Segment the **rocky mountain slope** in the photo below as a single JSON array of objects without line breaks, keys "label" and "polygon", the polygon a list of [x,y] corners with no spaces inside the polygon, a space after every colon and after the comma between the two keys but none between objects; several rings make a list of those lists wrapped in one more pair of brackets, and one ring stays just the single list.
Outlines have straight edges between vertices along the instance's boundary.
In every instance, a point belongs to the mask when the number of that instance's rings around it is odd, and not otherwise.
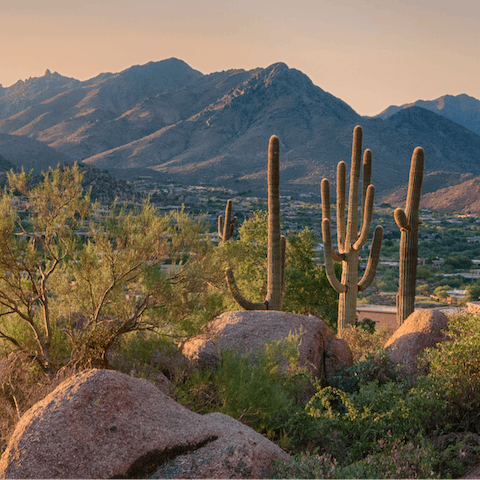
[{"label": "rocky mountain slope", "polygon": [[427,109],[413,106],[379,118],[361,117],[344,102],[314,85],[306,75],[281,63],[248,71],[232,70],[204,75],[176,58],[131,68],[116,74],[106,73],[84,83],[47,71],[44,77],[30,79],[0,90],[0,153],[6,160],[38,171],[65,161],[77,160],[108,171],[118,177],[131,180],[140,175],[153,175],[162,180],[193,184],[223,185],[240,190],[255,189],[258,193],[265,192],[268,138],[274,133],[281,139],[281,187],[284,192],[318,192],[322,177],[328,177],[334,184],[336,165],[341,160],[350,161],[352,130],[357,123],[364,127],[364,147],[373,150],[373,182],[380,197],[401,187],[408,181],[411,153],[420,144],[426,151],[426,171],[440,184],[446,172],[480,175],[480,136],[458,123]]},{"label": "rocky mountain slope", "polygon": [[480,177],[476,177],[459,184],[440,189],[434,192],[427,193],[421,197],[421,207],[432,210],[446,212],[480,214]]},{"label": "rocky mountain slope", "polygon": [[414,106],[423,108],[432,111],[466,127],[475,133],[480,134],[480,100],[464,94],[455,96],[446,95],[430,101],[418,100],[418,101],[400,106],[391,106],[386,109],[376,117],[386,119],[399,111]]}]

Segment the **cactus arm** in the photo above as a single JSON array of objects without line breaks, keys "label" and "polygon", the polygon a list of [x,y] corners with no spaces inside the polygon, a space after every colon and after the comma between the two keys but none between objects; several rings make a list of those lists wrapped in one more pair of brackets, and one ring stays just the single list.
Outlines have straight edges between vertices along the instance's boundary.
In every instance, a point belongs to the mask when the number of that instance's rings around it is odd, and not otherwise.
[{"label": "cactus arm", "polygon": [[223,241],[223,217],[224,216],[220,215],[218,217],[218,234],[221,240],[222,239]]},{"label": "cactus arm", "polygon": [[372,153],[370,149],[366,149],[364,153],[363,162],[363,172],[362,195],[362,206],[361,211],[363,216],[365,216],[365,209],[367,202],[366,200],[367,196],[367,191],[368,187],[371,183],[372,165]]},{"label": "cactus arm", "polygon": [[406,231],[410,230],[410,227],[408,223],[406,215],[403,209],[401,208],[396,208],[394,212],[394,218],[397,225],[402,231]]},{"label": "cactus arm", "polygon": [[240,306],[246,310],[268,310],[268,302],[251,302],[245,299],[241,294],[236,284],[233,272],[230,268],[226,268],[226,277],[227,283],[230,293],[234,299]]},{"label": "cactus arm", "polygon": [[345,253],[345,216],[346,194],[346,166],[345,162],[341,161],[337,167],[337,208],[336,212],[337,218],[337,237],[338,249],[339,253]]},{"label": "cactus arm", "polygon": [[364,246],[369,235],[372,217],[374,197],[375,189],[373,185],[369,185],[366,191],[366,198],[363,211],[364,215],[362,229],[359,237],[353,246],[354,250],[358,251]]},{"label": "cactus arm", "polygon": [[330,221],[327,217],[322,220],[322,235],[323,237],[324,249],[325,269],[327,277],[331,285],[337,292],[341,293],[345,293],[347,289],[346,285],[342,284],[338,279],[335,273],[333,261],[333,251],[331,239],[331,234]]},{"label": "cactus arm", "polygon": [[362,138],[363,132],[361,126],[356,126],[353,133],[352,154],[350,177],[348,212],[348,221],[345,242],[345,249],[350,249],[353,244],[357,239],[358,213],[359,187],[360,171],[362,155]]},{"label": "cactus arm", "polygon": [[226,241],[232,238],[237,217],[232,217],[232,201],[230,198],[227,202],[225,213],[225,222],[221,214],[218,218],[218,234],[220,238],[224,241]]},{"label": "cactus arm", "polygon": [[[330,202],[330,193],[329,182],[325,177],[321,183],[321,188],[322,210],[322,218],[326,218],[331,219]],[[332,245],[333,260],[338,262],[344,260],[341,254],[334,250]],[[337,208],[337,229],[338,227],[338,206]],[[343,227],[344,225],[344,217],[343,219]],[[340,249],[340,243],[339,245],[339,251]]]},{"label": "cactus arm", "polygon": [[424,150],[420,147],[416,147],[412,156],[410,177],[409,180],[409,193],[407,197],[406,212],[408,218],[410,219],[413,214],[415,217],[414,221],[419,223],[419,207],[423,180],[424,162]]},{"label": "cactus arm", "polygon": [[370,253],[369,258],[365,272],[361,280],[358,284],[358,290],[363,291],[370,286],[375,276],[377,269],[378,263],[380,258],[381,246],[383,238],[383,227],[379,225],[375,228],[372,244],[372,247]]}]

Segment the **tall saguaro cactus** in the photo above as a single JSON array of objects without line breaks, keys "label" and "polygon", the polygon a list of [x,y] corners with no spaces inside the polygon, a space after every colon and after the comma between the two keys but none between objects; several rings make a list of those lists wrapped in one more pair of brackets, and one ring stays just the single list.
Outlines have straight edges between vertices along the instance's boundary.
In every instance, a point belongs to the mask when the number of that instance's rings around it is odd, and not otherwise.
[{"label": "tall saguaro cactus", "polygon": [[236,216],[232,218],[232,201],[230,198],[227,202],[225,213],[225,219],[223,219],[222,215],[219,215],[218,220],[218,235],[224,242],[232,238],[237,217]]},{"label": "tall saguaro cactus", "polygon": [[[338,332],[340,336],[343,330],[349,325],[355,325],[357,298],[358,292],[364,290],[370,285],[374,278],[379,260],[383,235],[383,227],[379,225],[375,229],[373,240],[367,267],[361,280],[358,280],[359,251],[365,244],[368,237],[372,218],[374,195],[374,186],[370,184],[372,155],[370,150],[365,151],[363,161],[363,179],[361,215],[362,230],[358,233],[359,193],[360,174],[362,159],[362,138],[363,132],[361,126],[356,126],[353,133],[352,158],[348,203],[348,220],[346,224],[345,219],[346,191],[346,166],[344,162],[340,162],[337,167],[337,229],[338,253],[333,248],[331,234],[330,195],[330,189],[328,180],[324,178],[321,184],[322,210],[322,232],[324,247],[324,254],[327,278],[332,286],[339,294],[338,317]],[[334,261],[342,261],[342,270],[341,281],[337,278],[334,268]]]},{"label": "tall saguaro cactus", "polygon": [[268,160],[268,249],[267,282],[267,292],[266,299],[262,302],[254,303],[247,300],[242,296],[237,287],[232,270],[230,268],[226,268],[227,283],[233,297],[240,306],[247,310],[282,310],[284,294],[285,256],[285,237],[281,235],[280,226],[280,201],[279,194],[280,172],[280,142],[278,136],[272,136],[269,141]]},{"label": "tall saguaro cactus", "polygon": [[420,222],[419,215],[419,209],[424,168],[424,150],[420,147],[416,147],[412,156],[406,205],[406,209],[397,208],[394,212],[394,217],[397,224],[401,230],[399,272],[399,290],[396,298],[397,310],[397,323],[400,327],[407,317],[414,312],[417,263],[418,255],[418,234]]}]

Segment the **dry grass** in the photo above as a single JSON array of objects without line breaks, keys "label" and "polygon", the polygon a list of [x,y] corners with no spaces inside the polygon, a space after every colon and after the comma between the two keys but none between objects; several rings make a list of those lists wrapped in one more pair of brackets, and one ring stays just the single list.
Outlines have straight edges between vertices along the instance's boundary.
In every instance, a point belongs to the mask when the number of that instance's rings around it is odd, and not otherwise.
[{"label": "dry grass", "polygon": [[9,356],[0,360],[0,455],[4,451],[17,423],[26,411],[30,409],[33,405],[44,398],[55,389],[58,385],[77,372],[64,369],[59,371],[55,377],[51,378],[45,376],[35,362],[33,362],[20,353],[11,353]]}]

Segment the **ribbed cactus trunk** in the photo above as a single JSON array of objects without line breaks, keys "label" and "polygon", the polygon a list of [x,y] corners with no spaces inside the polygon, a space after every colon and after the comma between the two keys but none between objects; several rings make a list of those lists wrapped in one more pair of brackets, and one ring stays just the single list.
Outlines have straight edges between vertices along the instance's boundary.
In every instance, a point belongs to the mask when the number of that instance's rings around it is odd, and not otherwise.
[{"label": "ribbed cactus trunk", "polygon": [[[352,157],[350,175],[350,180],[347,217],[348,221],[345,233],[345,239],[341,247],[339,246],[339,252],[343,254],[341,283],[346,287],[345,291],[339,293],[338,314],[338,330],[341,331],[349,325],[355,324],[356,307],[358,294],[358,273],[359,251],[353,247],[357,239],[358,225],[359,189],[359,185],[361,168],[362,148],[362,131],[359,127],[355,128],[352,147]],[[343,198],[341,204],[345,205],[345,190],[336,193]],[[343,181],[343,187],[346,181]],[[338,178],[340,174],[336,174]]]},{"label": "ribbed cactus trunk", "polygon": [[272,136],[269,143],[268,162],[268,244],[267,294],[266,299],[269,310],[281,310],[283,306],[284,263],[283,258],[281,240],[280,209],[279,187],[280,179],[280,143],[278,137]]},{"label": "ribbed cactus trunk", "polygon": [[237,217],[232,217],[232,201],[230,198],[227,202],[225,213],[225,219],[223,219],[222,215],[219,215],[218,220],[218,234],[221,239],[225,242],[232,238]]},{"label": "ribbed cactus trunk", "polygon": [[251,302],[245,299],[241,294],[236,284],[232,270],[228,267],[226,271],[227,283],[231,294],[237,303],[243,308],[247,310],[282,310],[284,297],[285,257],[285,237],[281,235],[279,186],[280,182],[280,142],[278,136],[272,136],[269,141],[268,160],[268,239],[267,270],[267,294],[264,302]]},{"label": "ribbed cactus trunk", "polygon": [[394,213],[395,220],[401,231],[400,245],[399,274],[399,290],[396,298],[397,310],[397,325],[401,326],[408,316],[414,312],[415,306],[416,279],[418,256],[418,236],[420,221],[419,214],[419,210],[424,168],[424,152],[421,147],[417,147],[414,151],[412,156],[407,197],[406,208],[404,212],[401,208],[397,208]]},{"label": "ribbed cactus trunk", "polygon": [[[359,188],[362,154],[362,128],[358,126],[354,129],[352,149],[352,160],[348,204],[348,221],[345,225],[346,186],[346,167],[344,162],[339,163],[337,169],[337,230],[338,252],[334,251],[331,238],[330,211],[330,191],[328,179],[323,179],[321,184],[322,206],[322,229],[325,263],[327,277],[332,286],[339,294],[338,319],[338,332],[340,336],[347,325],[355,325],[358,292],[364,290],[370,285],[374,278],[379,259],[383,234],[383,229],[380,225],[376,227],[367,267],[362,279],[358,282],[359,251],[365,244],[369,233],[373,209],[374,193],[374,187],[370,184],[371,178],[371,166],[372,158],[370,150],[366,150],[363,159],[363,205],[360,212],[362,220],[362,229],[358,233],[359,197]],[[336,276],[333,261],[342,261],[342,274],[340,282]]]}]

